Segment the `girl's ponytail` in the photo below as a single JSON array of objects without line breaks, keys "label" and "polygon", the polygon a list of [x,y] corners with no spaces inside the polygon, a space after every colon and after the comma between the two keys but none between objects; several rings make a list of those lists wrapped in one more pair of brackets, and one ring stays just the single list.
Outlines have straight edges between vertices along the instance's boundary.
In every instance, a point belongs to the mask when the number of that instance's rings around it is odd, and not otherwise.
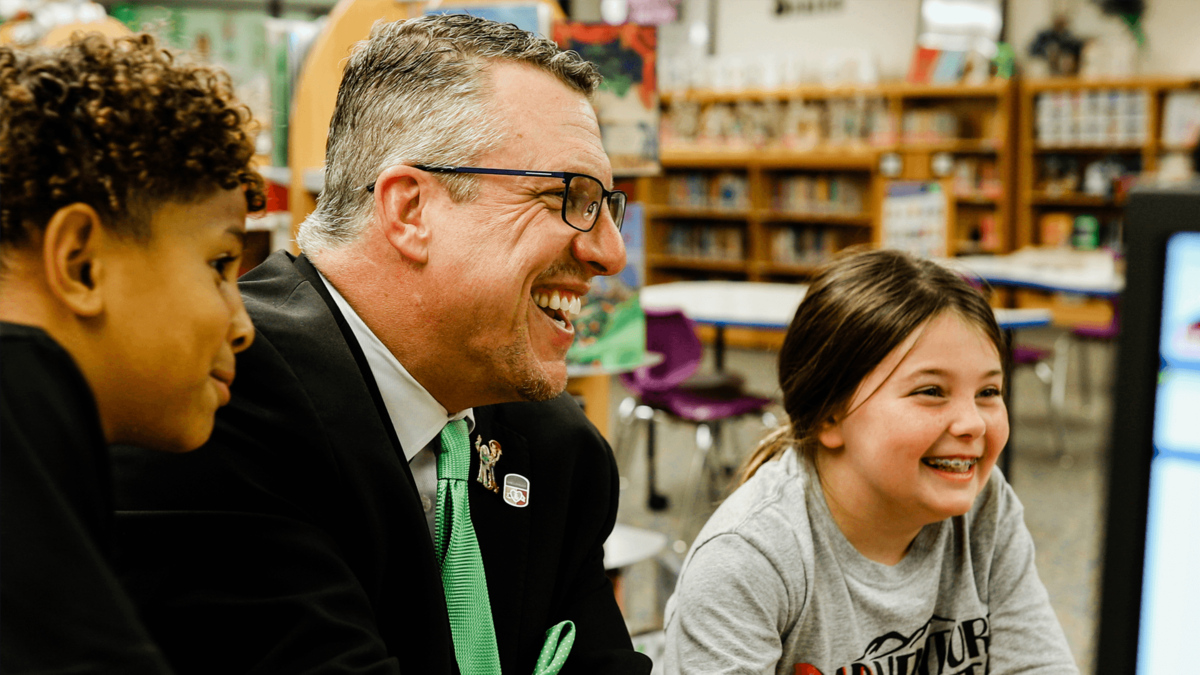
[{"label": "girl's ponytail", "polygon": [[762,465],[779,457],[790,447],[796,445],[791,423],[784,423],[767,433],[741,467],[736,484],[740,486],[752,477]]}]

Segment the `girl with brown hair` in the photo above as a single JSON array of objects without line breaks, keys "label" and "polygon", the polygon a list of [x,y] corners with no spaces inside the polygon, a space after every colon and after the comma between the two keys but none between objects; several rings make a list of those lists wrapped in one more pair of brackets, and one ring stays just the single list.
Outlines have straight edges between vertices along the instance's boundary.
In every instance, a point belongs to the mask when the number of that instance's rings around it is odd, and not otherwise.
[{"label": "girl with brown hair", "polygon": [[841,256],[817,275],[788,330],[779,358],[779,376],[789,424],[767,437],[747,461],[740,488],[716,511],[691,548],[667,611],[666,673],[822,673],[1077,673],[1077,669],[1034,566],[1034,550],[1017,497],[994,466],[1010,432],[1002,393],[1004,338],[984,297],[956,274],[935,263],[893,251],[867,251]]}]

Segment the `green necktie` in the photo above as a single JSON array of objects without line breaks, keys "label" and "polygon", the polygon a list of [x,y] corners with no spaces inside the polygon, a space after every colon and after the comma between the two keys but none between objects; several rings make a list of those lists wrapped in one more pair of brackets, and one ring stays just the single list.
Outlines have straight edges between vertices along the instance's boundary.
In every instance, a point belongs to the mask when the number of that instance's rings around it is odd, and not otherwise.
[{"label": "green necktie", "polygon": [[446,425],[440,435],[442,451],[438,456],[437,509],[435,523],[436,553],[441,570],[456,657],[462,675],[500,675],[501,670],[482,557],[470,517],[467,484],[470,462],[470,451],[466,420],[456,420]]},{"label": "green necktie", "polygon": [[[437,509],[435,523],[436,553],[441,572],[457,662],[462,675],[500,675],[501,671],[482,558],[470,517],[467,487],[470,462],[470,451],[466,420],[457,420],[446,425],[440,435],[442,451],[438,456]],[[575,638],[573,622],[563,621],[548,630],[545,641],[533,675],[557,675],[570,652]]]}]

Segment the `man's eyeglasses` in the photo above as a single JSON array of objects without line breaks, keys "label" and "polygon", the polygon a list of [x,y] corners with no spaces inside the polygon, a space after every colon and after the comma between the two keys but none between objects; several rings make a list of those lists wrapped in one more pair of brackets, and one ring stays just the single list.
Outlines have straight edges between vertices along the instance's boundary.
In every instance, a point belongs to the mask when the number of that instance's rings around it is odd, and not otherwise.
[{"label": "man's eyeglasses", "polygon": [[[564,221],[573,228],[582,232],[590,232],[600,218],[602,205],[606,200],[610,215],[618,231],[622,228],[627,196],[625,192],[618,190],[607,191],[599,180],[589,175],[569,172],[555,172],[466,167],[453,167],[414,165],[414,168],[433,173],[458,173],[544,177],[559,178],[565,183],[561,214]],[[366,186],[367,192],[373,192],[375,183]]]}]

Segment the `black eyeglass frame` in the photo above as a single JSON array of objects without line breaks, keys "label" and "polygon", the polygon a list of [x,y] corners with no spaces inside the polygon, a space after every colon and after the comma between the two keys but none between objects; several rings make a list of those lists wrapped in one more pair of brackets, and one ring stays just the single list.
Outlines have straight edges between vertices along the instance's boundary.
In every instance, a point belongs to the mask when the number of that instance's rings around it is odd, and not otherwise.
[{"label": "black eyeglass frame", "polygon": [[[609,204],[609,213],[612,214],[611,203],[611,195],[621,195],[620,221],[614,220],[617,231],[621,232],[628,196],[623,190],[606,190],[598,178],[586,174],[567,172],[556,172],[470,167],[460,167],[421,165],[411,165],[417,169],[432,173],[452,173],[544,177],[557,178],[563,180],[564,192],[561,214],[562,221],[579,232],[590,232],[599,220],[605,203]],[[601,193],[600,201],[601,207],[592,223],[587,229],[583,229],[569,222],[566,211],[568,202],[566,195],[569,191],[570,181],[577,177],[588,178],[600,185]],[[364,187],[367,192],[374,192],[375,182]]]}]

